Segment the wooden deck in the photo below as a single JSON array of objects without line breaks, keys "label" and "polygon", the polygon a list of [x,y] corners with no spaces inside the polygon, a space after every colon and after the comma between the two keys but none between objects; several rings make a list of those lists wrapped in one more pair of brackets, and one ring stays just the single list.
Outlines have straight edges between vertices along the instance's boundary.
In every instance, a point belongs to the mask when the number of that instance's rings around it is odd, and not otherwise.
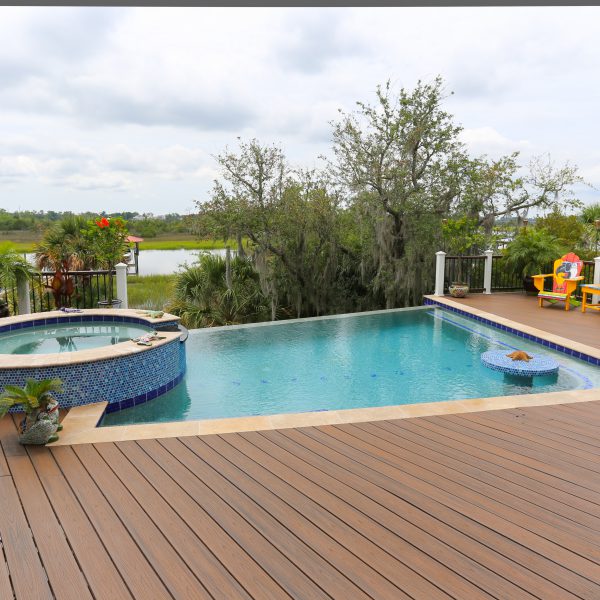
[{"label": "wooden deck", "polygon": [[580,307],[573,307],[568,311],[564,311],[564,303],[558,303],[554,305],[545,304],[543,308],[539,308],[537,298],[520,293],[495,293],[490,295],[478,294],[472,294],[463,299],[451,298],[455,302],[469,306],[557,335],[600,349],[600,313],[591,310],[581,314]]},{"label": "wooden deck", "polygon": [[600,598],[600,402],[336,426],[48,448],[22,448],[17,442],[13,419],[0,420],[0,532],[3,550],[0,559],[0,598],[119,599],[201,598],[230,599],[244,598],[437,599]]}]

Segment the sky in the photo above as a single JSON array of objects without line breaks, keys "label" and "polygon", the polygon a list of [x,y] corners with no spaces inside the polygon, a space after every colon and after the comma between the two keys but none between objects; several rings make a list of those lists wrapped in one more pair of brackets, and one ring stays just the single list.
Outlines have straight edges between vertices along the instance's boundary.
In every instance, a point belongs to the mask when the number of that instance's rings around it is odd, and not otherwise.
[{"label": "sky", "polygon": [[443,106],[464,129],[461,135],[472,155],[496,157],[519,150],[520,164],[527,165],[533,156],[548,155],[559,166],[569,161],[592,187],[580,185],[576,191],[585,203],[600,202],[600,7],[356,8],[152,8],[0,7],[0,207],[9,210],[133,211],[158,214],[194,212],[194,202],[207,200],[218,172],[215,155],[237,147],[238,139],[280,144],[293,166],[323,167],[321,156],[331,156],[331,122],[339,118],[338,110],[353,111],[357,101],[374,102],[376,86],[390,80],[397,91],[442,75],[449,95]]}]

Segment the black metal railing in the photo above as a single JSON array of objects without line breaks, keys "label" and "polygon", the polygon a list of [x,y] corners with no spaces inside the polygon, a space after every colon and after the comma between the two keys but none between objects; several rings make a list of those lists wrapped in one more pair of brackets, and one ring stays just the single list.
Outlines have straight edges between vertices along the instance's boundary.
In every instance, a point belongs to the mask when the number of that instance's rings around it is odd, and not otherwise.
[{"label": "black metal railing", "polygon": [[[107,298],[107,292],[109,284],[109,270],[99,270],[97,271],[73,271],[65,273],[65,277],[71,279],[72,285],[72,293],[62,295],[59,299],[59,304],[76,308],[96,308],[99,301]],[[42,272],[30,275],[30,300],[32,312],[44,312],[58,309],[52,286],[54,272]],[[18,295],[16,287],[0,291],[0,302],[4,299],[8,304],[10,315],[18,314]],[[113,298],[116,283],[116,279],[113,275]]]},{"label": "black metal railing", "polygon": [[444,292],[448,291],[449,286],[454,282],[466,283],[471,291],[475,293],[484,291],[484,276],[486,256],[446,256],[445,261],[445,271]]},{"label": "black metal railing", "polygon": [[[444,293],[448,292],[449,286],[454,282],[466,283],[469,287],[470,292],[476,293],[484,291],[485,287],[484,279],[486,256],[445,256]],[[523,277],[503,267],[503,255],[492,255],[491,292],[523,290]],[[584,278],[583,282],[592,282],[594,278],[595,265],[594,261],[583,261],[583,266],[581,274]],[[553,262],[543,268],[542,273],[553,273]],[[544,288],[552,291],[552,278],[546,278]],[[581,293],[578,287],[575,297],[581,298]]]},{"label": "black metal railing", "polygon": [[502,255],[493,255],[492,260],[492,272],[491,291],[514,291],[523,289],[523,278],[511,271],[509,271],[504,267]]}]

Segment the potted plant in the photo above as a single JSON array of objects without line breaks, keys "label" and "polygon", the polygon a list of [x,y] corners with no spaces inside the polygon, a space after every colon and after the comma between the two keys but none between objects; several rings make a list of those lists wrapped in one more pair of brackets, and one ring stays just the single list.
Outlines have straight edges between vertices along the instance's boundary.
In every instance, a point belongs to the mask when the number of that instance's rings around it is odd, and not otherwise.
[{"label": "potted plant", "polygon": [[538,291],[533,282],[533,275],[540,274],[555,260],[564,254],[564,249],[557,238],[544,229],[524,228],[518,234],[513,241],[508,244],[503,256],[504,268],[510,273],[522,277],[525,291],[531,295],[537,295]]},{"label": "potted plant", "polygon": [[0,398],[0,419],[4,416],[12,406],[20,405],[25,413],[25,417],[21,423],[19,440],[21,444],[41,445],[58,440],[57,431],[63,429],[58,420],[58,403],[51,393],[62,391],[62,383],[60,379],[50,379],[38,381],[28,378],[24,387],[7,385],[4,392]]},{"label": "potted plant", "polygon": [[106,289],[106,298],[98,302],[98,307],[117,308],[121,305],[121,300],[113,297],[113,274],[116,264],[122,261],[127,249],[127,230],[125,221],[119,217],[108,218],[102,217],[97,220],[89,221],[86,234],[94,253],[97,265],[108,271],[108,285]]},{"label": "potted plant", "polygon": [[[14,288],[17,284],[17,280],[22,277],[28,277],[35,272],[34,267],[28,263],[26,259],[17,253],[9,243],[0,243],[0,291]],[[9,310],[8,303],[5,299],[0,299],[0,317],[9,316]]]}]

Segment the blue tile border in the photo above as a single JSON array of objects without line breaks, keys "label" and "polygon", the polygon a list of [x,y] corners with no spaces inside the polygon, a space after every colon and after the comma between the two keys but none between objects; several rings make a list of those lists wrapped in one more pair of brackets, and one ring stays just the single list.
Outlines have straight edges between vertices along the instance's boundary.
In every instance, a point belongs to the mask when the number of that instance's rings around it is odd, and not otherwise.
[{"label": "blue tile border", "polygon": [[21,329],[50,325],[55,325],[61,323],[80,323],[88,321],[95,322],[106,322],[129,323],[142,325],[156,330],[172,326],[178,324],[178,320],[174,319],[157,323],[150,323],[146,319],[128,316],[106,315],[80,315],[74,316],[66,312],[64,316],[34,319],[20,322],[9,325],[0,326],[0,334]]},{"label": "blue tile border", "polygon": [[545,340],[537,336],[531,335],[517,329],[497,323],[491,320],[448,305],[442,302],[435,301],[430,298],[424,298],[423,305],[433,306],[456,313],[460,315],[523,338],[534,342],[578,359],[583,360],[596,366],[600,366],[600,359],[574,350],[565,346]]}]

